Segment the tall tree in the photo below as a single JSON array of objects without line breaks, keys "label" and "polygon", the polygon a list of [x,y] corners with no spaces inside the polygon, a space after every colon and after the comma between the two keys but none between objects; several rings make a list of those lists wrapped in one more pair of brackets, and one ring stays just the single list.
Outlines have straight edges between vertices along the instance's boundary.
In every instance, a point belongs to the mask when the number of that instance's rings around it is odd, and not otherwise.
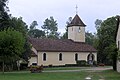
[{"label": "tall tree", "polygon": [[29,30],[28,34],[30,37],[37,38],[44,38],[45,36],[45,32],[41,30],[37,29],[32,29],[34,30]]},{"label": "tall tree", "polygon": [[20,32],[23,33],[23,34],[25,37],[28,31],[28,26],[22,19],[22,17],[16,18],[18,17],[11,17],[11,19],[9,21],[9,28],[11,28],[15,29],[15,30]]},{"label": "tall tree", "polygon": [[102,22],[102,20],[96,19],[95,23],[95,27],[97,31],[100,27]]},{"label": "tall tree", "polygon": [[36,29],[36,25],[37,27],[38,25],[37,21],[33,21],[30,26],[30,30]]},{"label": "tall tree", "polygon": [[66,30],[65,28],[66,32],[62,34],[64,35],[60,38],[62,39],[68,39],[68,26],[71,22],[72,21],[72,17],[69,17],[66,23]]},{"label": "tall tree", "polygon": [[18,18],[14,17],[11,16],[11,17],[9,21],[9,28],[11,28],[22,33],[25,39],[25,43],[24,48],[25,49],[21,56],[21,58],[25,59],[27,61],[29,58],[31,53],[31,49],[30,44],[28,41],[28,35],[27,37],[28,28],[27,24],[22,20],[22,17]]},{"label": "tall tree", "polygon": [[[60,33],[57,32],[58,28],[58,25],[56,20],[54,20],[54,19],[51,15],[50,19],[47,18],[46,20],[45,18],[44,25],[40,27],[43,29],[44,29],[45,32],[47,37],[50,38],[58,38],[59,37],[58,34]],[[52,36],[54,37],[51,37]]]},{"label": "tall tree", "polygon": [[37,29],[36,30],[36,26],[38,26],[38,25],[37,21],[33,21],[30,26],[30,28],[28,32],[28,34],[30,37],[37,38],[41,38],[45,37],[45,32],[41,30]]},{"label": "tall tree", "polygon": [[91,33],[90,32],[86,32],[85,35],[85,39],[86,43],[90,45],[94,45],[95,36]]},{"label": "tall tree", "polygon": [[21,54],[24,50],[23,46],[24,47],[25,40],[23,35],[21,35],[23,34],[19,32],[11,29],[6,29],[8,30],[1,31],[0,34],[0,58],[3,64],[3,74],[4,72],[4,66],[6,62],[11,61],[15,61],[19,59]]},{"label": "tall tree", "polygon": [[[98,61],[102,63],[110,63],[111,61],[112,59],[112,61],[114,64],[113,63],[113,67],[115,70],[114,65],[116,65],[115,62],[114,58],[116,57],[109,58],[111,57],[108,57],[112,54],[110,53],[114,53],[115,54],[111,56],[113,56],[117,55],[115,51],[116,50],[115,47],[110,47],[112,46],[114,46],[112,45],[116,43],[114,38],[117,25],[117,22],[116,17],[111,17],[102,22],[100,28],[96,31],[98,32],[97,35],[99,39],[98,44],[98,48],[97,46],[98,52]],[[110,48],[114,48],[112,49],[110,51]]]},{"label": "tall tree", "polygon": [[8,10],[9,12],[9,10],[6,3],[7,3],[8,0],[0,0],[0,30],[4,30],[4,28],[8,28],[9,24],[9,16],[7,12]]}]

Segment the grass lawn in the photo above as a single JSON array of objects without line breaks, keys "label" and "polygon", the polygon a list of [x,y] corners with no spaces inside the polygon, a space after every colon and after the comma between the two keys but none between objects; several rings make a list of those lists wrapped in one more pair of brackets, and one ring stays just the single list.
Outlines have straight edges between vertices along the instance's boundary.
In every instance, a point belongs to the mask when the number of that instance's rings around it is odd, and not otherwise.
[{"label": "grass lawn", "polygon": [[5,73],[4,76],[1,72],[0,75],[0,80],[85,80],[85,77],[89,75],[90,76],[92,77],[92,80],[98,80],[102,77],[106,80],[120,80],[120,73],[117,73],[117,72],[110,70],[106,70],[108,71],[94,72],[87,72],[83,71],[77,72],[55,72],[51,73],[49,72],[37,73],[23,72],[11,72],[13,73],[9,72]]}]

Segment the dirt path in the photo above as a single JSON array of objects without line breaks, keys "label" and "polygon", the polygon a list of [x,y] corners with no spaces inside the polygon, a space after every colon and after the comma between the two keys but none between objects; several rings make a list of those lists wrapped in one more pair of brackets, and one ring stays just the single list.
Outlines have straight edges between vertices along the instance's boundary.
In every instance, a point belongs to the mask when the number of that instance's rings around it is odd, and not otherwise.
[{"label": "dirt path", "polygon": [[111,70],[113,68],[111,67],[85,67],[87,68],[83,68],[76,70],[56,70],[44,71],[42,72],[73,72],[86,71],[92,71],[93,72],[106,70]]}]

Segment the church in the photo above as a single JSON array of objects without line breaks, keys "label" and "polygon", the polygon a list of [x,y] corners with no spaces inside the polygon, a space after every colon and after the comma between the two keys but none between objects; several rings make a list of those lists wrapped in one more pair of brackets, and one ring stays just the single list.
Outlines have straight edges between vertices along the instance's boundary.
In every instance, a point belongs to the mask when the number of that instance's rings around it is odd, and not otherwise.
[{"label": "church", "polygon": [[[120,17],[118,17],[117,24],[116,37],[116,41],[117,47],[119,50],[120,52]],[[120,60],[117,60],[117,71],[120,72]]]},{"label": "church", "polygon": [[56,66],[68,64],[76,64],[76,61],[79,60],[84,60],[88,62],[89,62],[89,64],[93,63],[93,61],[97,61],[97,50],[93,47],[92,46],[85,43],[85,28],[86,26],[78,15],[77,13],[73,19],[72,19],[71,23],[67,26],[68,30],[68,39],[48,39],[34,38],[30,38],[29,40],[32,46],[32,51],[31,58],[29,60],[29,65],[31,65],[33,63],[37,63],[37,65],[41,65],[46,66],[51,65]]}]

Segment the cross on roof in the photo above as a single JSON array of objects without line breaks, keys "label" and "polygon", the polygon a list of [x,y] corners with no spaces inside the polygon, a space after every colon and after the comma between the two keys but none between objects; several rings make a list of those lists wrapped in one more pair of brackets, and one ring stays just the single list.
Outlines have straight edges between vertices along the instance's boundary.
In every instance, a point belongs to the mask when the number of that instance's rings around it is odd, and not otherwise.
[{"label": "cross on roof", "polygon": [[77,11],[78,7],[77,4],[75,8],[76,8],[76,15],[78,13],[78,9]]}]

